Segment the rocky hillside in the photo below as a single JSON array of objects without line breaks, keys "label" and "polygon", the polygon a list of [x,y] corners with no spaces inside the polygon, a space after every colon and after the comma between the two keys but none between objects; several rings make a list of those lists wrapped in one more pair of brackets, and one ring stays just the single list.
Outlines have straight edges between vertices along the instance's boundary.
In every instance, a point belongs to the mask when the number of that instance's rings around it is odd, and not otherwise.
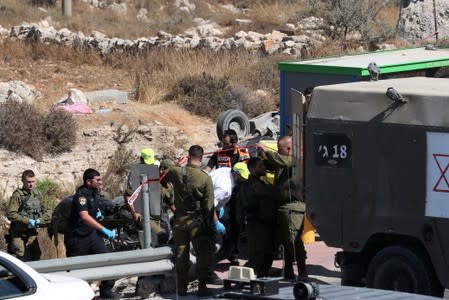
[{"label": "rocky hillside", "polygon": [[[312,58],[318,56],[378,49],[389,49],[408,42],[397,38],[402,35],[412,41],[424,37],[431,28],[419,26],[421,18],[414,18],[428,10],[429,1],[402,1],[401,19],[399,29],[411,35],[396,34],[395,29],[399,12],[399,1],[373,1],[382,5],[376,15],[387,30],[379,31],[380,26],[364,27],[354,22],[349,23],[342,9],[330,10],[325,1],[252,1],[132,0],[122,1],[73,0],[73,18],[65,18],[60,15],[60,1],[56,2],[56,7],[33,7],[26,1],[4,0],[0,5],[0,100],[19,99],[32,102],[43,110],[48,110],[72,88],[88,91],[114,88],[128,93],[129,97],[126,103],[99,102],[91,104],[94,114],[76,117],[79,125],[76,144],[71,152],[46,157],[38,162],[25,155],[0,149],[0,200],[5,200],[19,183],[19,175],[24,169],[31,168],[42,178],[48,177],[59,182],[68,190],[73,189],[85,168],[94,167],[104,173],[117,146],[113,139],[115,129],[121,124],[137,129],[135,137],[128,147],[137,155],[142,147],[153,147],[159,154],[175,157],[183,153],[190,144],[196,143],[212,150],[217,140],[215,133],[215,121],[206,117],[197,117],[176,102],[161,102],[178,80],[193,75],[205,73],[229,79],[234,88],[256,91],[275,101],[278,97],[276,62],[280,60]],[[438,17],[440,28],[444,29],[445,9],[441,3]],[[28,92],[19,82],[32,86]],[[136,101],[136,94],[146,96]]]}]

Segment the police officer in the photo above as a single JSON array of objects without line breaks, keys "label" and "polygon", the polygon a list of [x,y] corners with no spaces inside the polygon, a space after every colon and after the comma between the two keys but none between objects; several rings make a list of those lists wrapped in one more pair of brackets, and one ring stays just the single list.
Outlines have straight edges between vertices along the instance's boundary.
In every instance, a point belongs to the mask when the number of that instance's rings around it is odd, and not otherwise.
[{"label": "police officer", "polygon": [[248,167],[250,174],[248,180],[242,184],[239,194],[243,208],[247,224],[248,242],[248,265],[254,269],[258,277],[267,277],[272,264],[274,246],[273,242],[274,236],[275,213],[276,205],[273,186],[264,182],[261,177],[266,175],[266,170],[264,162],[259,157],[253,157],[248,162]]},{"label": "police officer", "polygon": [[274,170],[275,174],[275,179],[274,183],[278,200],[277,218],[278,230],[277,234],[279,241],[284,247],[284,278],[290,280],[294,280],[295,276],[293,268],[293,262],[296,257],[299,279],[307,279],[306,260],[306,252],[301,237],[303,230],[303,225],[305,210],[305,203],[298,196],[293,178],[293,171],[294,163],[292,159],[292,136],[285,136],[278,140],[278,152],[266,151],[258,145],[257,150],[258,154],[265,162],[268,169]]},{"label": "police officer", "polygon": [[37,228],[41,226],[47,226],[51,219],[51,212],[46,206],[40,194],[35,190],[36,182],[35,175],[32,170],[25,170],[22,174],[22,188],[17,188],[11,196],[7,210],[7,217],[11,222],[9,233],[9,237],[8,252],[23,261],[31,261],[40,259],[41,253],[37,236]]},{"label": "police officer", "polygon": [[[97,221],[98,213],[103,208],[102,206],[105,199],[99,197],[98,192],[102,185],[102,180],[99,172],[90,168],[83,173],[83,185],[78,189],[73,197],[72,206],[72,212],[71,212],[68,225],[64,233],[64,241],[66,248],[66,253],[67,257],[78,256],[93,254],[107,253],[108,251],[100,234],[109,239],[114,239],[116,234],[115,231],[107,229]],[[111,299],[119,299],[119,295],[111,291],[114,284],[114,280],[103,280],[100,285],[100,298]]]},{"label": "police officer", "polygon": [[197,258],[196,271],[199,282],[198,296],[203,296],[211,294],[206,284],[208,272],[210,253],[209,241],[212,237],[212,233],[211,229],[212,225],[214,202],[213,186],[211,178],[204,172],[200,168],[203,155],[203,148],[197,145],[192,145],[189,150],[189,156],[187,165],[182,167],[171,167],[162,181],[163,186],[171,182],[174,188],[174,198],[175,220],[173,231],[176,250],[177,294],[182,296],[187,294],[190,242],[192,242]]}]

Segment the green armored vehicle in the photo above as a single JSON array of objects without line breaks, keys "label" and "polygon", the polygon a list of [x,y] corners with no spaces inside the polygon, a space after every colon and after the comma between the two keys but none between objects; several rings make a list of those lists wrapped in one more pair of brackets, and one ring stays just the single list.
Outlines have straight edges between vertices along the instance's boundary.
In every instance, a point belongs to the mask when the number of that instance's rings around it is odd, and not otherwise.
[{"label": "green armored vehicle", "polygon": [[[327,246],[343,248],[336,256],[336,262],[342,269],[342,284],[403,291],[443,297],[444,287],[449,287],[449,79],[416,77],[366,82],[358,82],[316,87],[313,92],[304,127],[300,126],[303,122],[301,108],[293,109],[293,132],[295,139],[295,155],[300,167],[298,174],[302,182],[308,217]],[[298,137],[304,135],[303,155]]]}]

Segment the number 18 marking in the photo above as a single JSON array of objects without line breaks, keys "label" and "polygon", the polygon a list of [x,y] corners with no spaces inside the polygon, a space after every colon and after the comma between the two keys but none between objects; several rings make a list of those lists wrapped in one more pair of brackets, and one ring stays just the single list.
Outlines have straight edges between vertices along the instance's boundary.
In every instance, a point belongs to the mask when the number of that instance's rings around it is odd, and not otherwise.
[{"label": "number 18 marking", "polygon": [[334,152],[332,156],[332,158],[338,159],[339,158],[343,159],[347,158],[347,146],[345,145],[340,145],[340,148],[339,145],[334,145],[333,148]]}]

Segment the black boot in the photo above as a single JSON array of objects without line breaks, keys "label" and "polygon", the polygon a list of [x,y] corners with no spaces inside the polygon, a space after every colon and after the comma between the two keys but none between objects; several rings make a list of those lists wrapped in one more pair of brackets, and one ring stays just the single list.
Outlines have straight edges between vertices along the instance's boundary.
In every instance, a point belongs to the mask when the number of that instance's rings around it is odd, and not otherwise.
[{"label": "black boot", "polygon": [[187,282],[183,281],[180,282],[178,279],[177,286],[177,295],[180,296],[186,296],[187,294]]},{"label": "black boot", "polygon": [[301,281],[309,281],[309,279],[306,265],[305,260],[302,260],[297,263],[298,271],[298,280]]},{"label": "black boot", "polygon": [[204,281],[200,281],[199,283],[198,290],[198,295],[199,297],[212,296],[213,294],[212,290],[208,288],[205,282]]}]

